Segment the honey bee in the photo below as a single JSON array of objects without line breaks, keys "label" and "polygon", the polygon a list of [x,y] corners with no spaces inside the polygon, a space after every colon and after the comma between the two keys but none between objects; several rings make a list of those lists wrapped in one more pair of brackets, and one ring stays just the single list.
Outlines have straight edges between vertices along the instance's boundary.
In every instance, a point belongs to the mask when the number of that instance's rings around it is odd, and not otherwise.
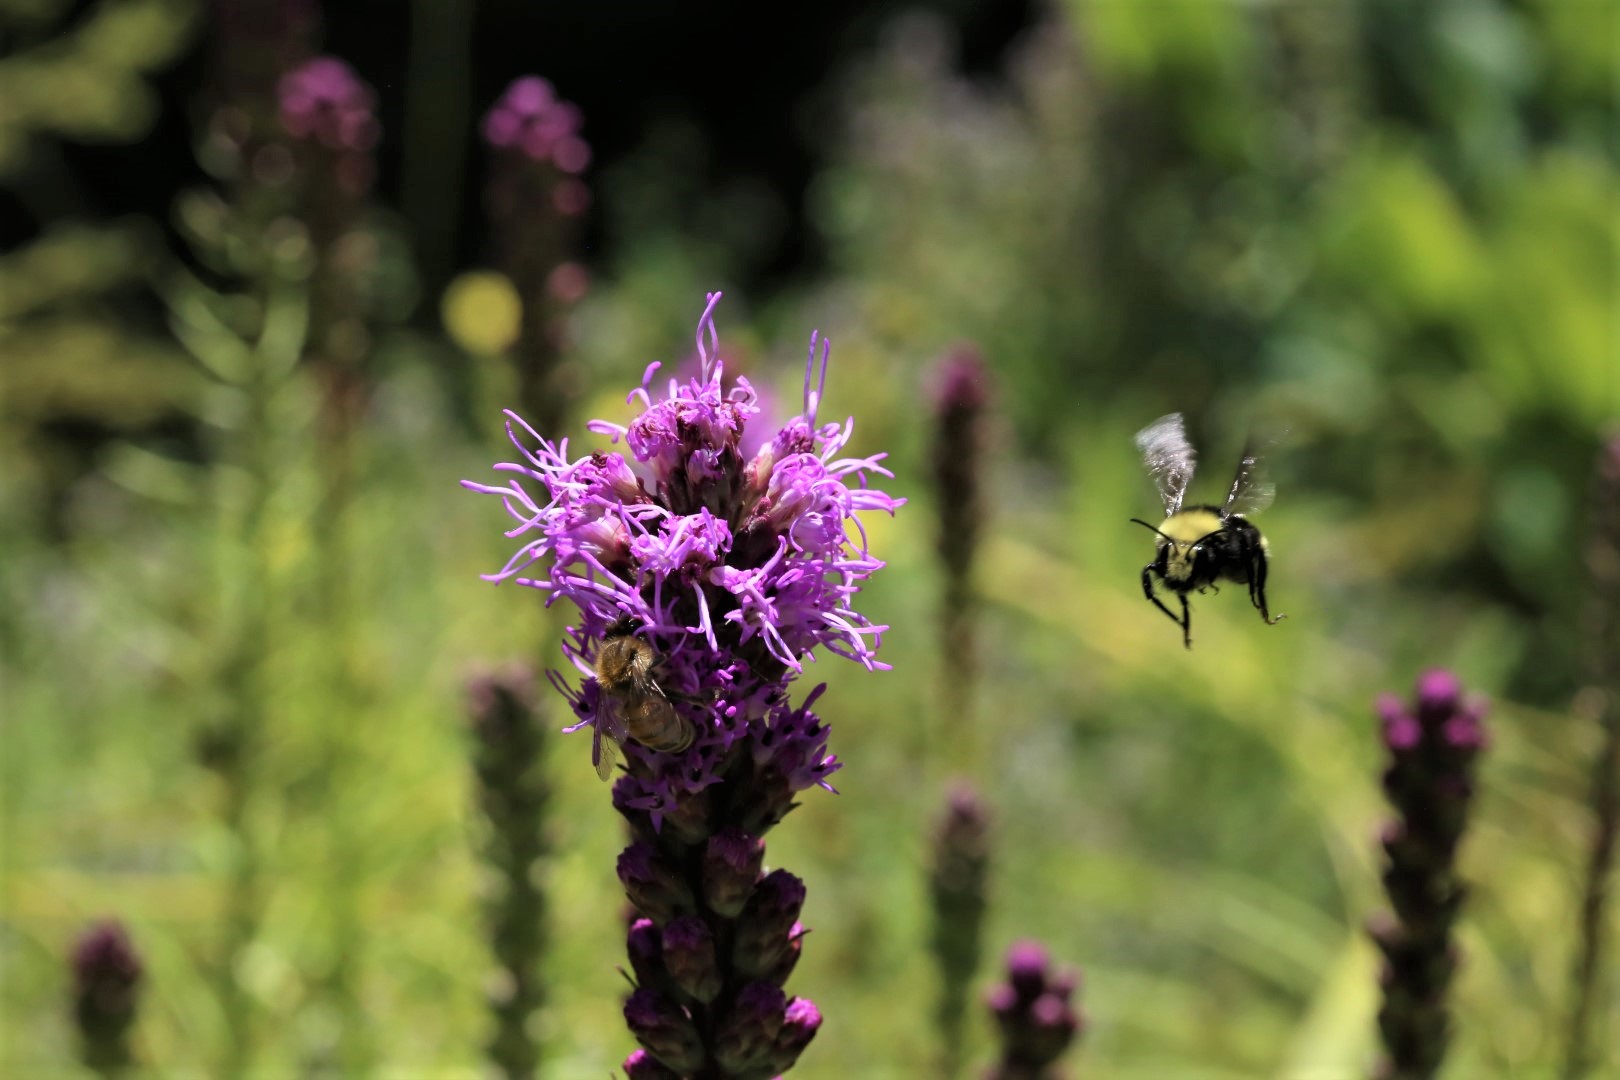
[{"label": "honey bee", "polygon": [[609,779],[623,744],[630,739],[657,752],[675,753],[686,750],[697,735],[693,723],[676,710],[652,674],[660,656],[652,646],[634,634],[633,621],[626,616],[608,628],[595,662],[595,676],[601,691],[594,726],[592,761],[601,780]]}]

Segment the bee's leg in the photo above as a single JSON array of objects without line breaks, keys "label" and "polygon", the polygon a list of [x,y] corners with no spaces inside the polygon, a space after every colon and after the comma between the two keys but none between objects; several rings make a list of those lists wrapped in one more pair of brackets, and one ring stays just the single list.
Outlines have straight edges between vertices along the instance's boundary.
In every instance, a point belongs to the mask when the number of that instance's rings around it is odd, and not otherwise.
[{"label": "bee's leg", "polygon": [[1248,584],[1251,601],[1261,614],[1264,621],[1269,625],[1273,625],[1285,618],[1285,614],[1280,614],[1275,617],[1270,617],[1265,594],[1265,585],[1268,569],[1268,560],[1264,551],[1258,551],[1249,559],[1248,574]]},{"label": "bee's leg", "polygon": [[1179,595],[1182,611],[1182,617],[1180,624],[1183,630],[1184,646],[1189,651],[1191,647],[1190,630],[1190,610],[1185,593]]},{"label": "bee's leg", "polygon": [[[1151,601],[1168,617],[1179,625],[1182,623],[1159,599],[1155,593],[1152,582],[1152,572],[1154,568],[1152,564],[1143,568],[1141,579],[1145,597]],[[1185,611],[1185,601],[1183,597],[1183,606]]]}]

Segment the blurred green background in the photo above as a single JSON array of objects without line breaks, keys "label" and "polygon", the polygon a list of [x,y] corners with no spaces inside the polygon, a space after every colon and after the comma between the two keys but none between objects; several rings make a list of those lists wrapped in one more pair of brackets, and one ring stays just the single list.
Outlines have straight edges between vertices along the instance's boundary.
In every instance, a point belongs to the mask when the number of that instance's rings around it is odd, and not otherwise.
[{"label": "blurred green background", "polygon": [[[1598,731],[1585,544],[1593,459],[1620,416],[1620,6],[1597,0],[1140,2],[805,9],[778,54],[743,6],[699,5],[682,13],[535,13],[515,4],[330,5],[323,44],[377,87],[384,135],[366,229],[378,253],[367,318],[374,389],[354,442],[343,564],[329,550],[318,380],[269,343],[255,354],[274,384],[246,382],[192,356],[234,279],[195,246],[197,192],[230,190],[196,158],[219,9],[176,0],[4,0],[0,81],[0,499],[3,808],[0,1073],[73,1075],[66,955],[85,921],[109,913],[126,921],[149,967],[136,1051],[157,1075],[213,1075],[228,1053],[215,963],[246,828],[261,868],[258,924],[231,975],[252,1018],[258,1075],[476,1076],[489,973],[462,681],[479,662],[555,656],[535,592],[479,582],[510,554],[499,506],[456,485],[489,478],[510,383],[487,266],[476,120],[510,78],[538,72],[583,109],[594,204],[580,247],[593,286],[566,321],[574,447],[595,446],[584,420],[627,416],[624,395],[651,359],[682,360],[706,289],[720,288],[723,347],[792,404],[811,327],[835,341],[825,415],[856,415],[855,454],[890,450],[900,516],[866,523],[886,569],[863,597],[894,673],[823,660],[840,795],[813,792],[770,840],[770,861],[806,878],[809,943],[789,990],[815,999],[828,1019],[794,1076],[928,1076],[933,975],[925,950],[927,838],[951,777],[971,778],[995,813],[989,947],[1033,936],[1085,972],[1078,1074],[1136,1079],[1364,1076],[1373,1053],[1377,963],[1361,924],[1381,904],[1374,839],[1383,814],[1372,696],[1443,664],[1495,701],[1466,872],[1452,1077],[1552,1077],[1561,1062]],[[603,1076],[633,1046],[620,1018],[619,825],[580,735],[550,739],[548,1004],[540,1031],[551,1076]],[[1192,494],[1216,498],[1248,430],[1287,431],[1273,458],[1271,605],[1290,619],[1267,629],[1233,593],[1197,599],[1191,654],[1137,584],[1153,546],[1127,519],[1158,509],[1130,436],[1169,410],[1184,411],[1207,466]],[[983,675],[971,702],[941,693],[928,386],[931,362],[960,340],[978,343],[995,375],[987,532],[976,575]],[[227,653],[254,670],[252,793],[233,830],[221,823],[222,782],[199,748],[231,702]],[[311,279],[288,276],[281,291],[222,304],[294,334]],[[1620,1070],[1620,985],[1608,965],[1598,1068]],[[989,1023],[975,1015],[968,1045],[989,1060]]]}]

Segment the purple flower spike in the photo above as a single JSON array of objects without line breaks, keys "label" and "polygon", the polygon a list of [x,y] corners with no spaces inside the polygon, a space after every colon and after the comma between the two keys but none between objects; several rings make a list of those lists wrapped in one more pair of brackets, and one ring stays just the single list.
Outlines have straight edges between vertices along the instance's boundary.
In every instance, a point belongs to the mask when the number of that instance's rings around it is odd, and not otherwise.
[{"label": "purple flower spike", "polygon": [[567,342],[570,312],[589,290],[589,275],[580,262],[583,216],[591,204],[591,193],[581,176],[591,160],[591,149],[581,134],[584,116],[578,107],[560,98],[548,81],[535,75],[516,79],[484,116],[483,132],[490,151],[485,203],[497,267],[508,279],[521,301],[521,320],[510,353],[516,370],[518,411],[544,429],[560,428],[571,400],[579,395],[578,376],[560,361]]},{"label": "purple flower spike", "polygon": [[[860,588],[883,564],[869,549],[862,516],[899,508],[901,501],[871,486],[885,455],[845,456],[854,424],[820,422],[830,347],[812,334],[801,414],[761,432],[762,409],[746,379],[727,380],[713,315],[721,295],[712,292],[696,330],[696,374],[658,381],[654,363],[629,398],[640,410],[628,424],[589,423],[609,444],[577,458],[509,412],[508,430],[522,460],[497,466],[504,482],[463,486],[499,497],[516,524],[509,534],[521,547],[491,581],[515,581],[579,609],[561,650],[577,681],[554,671],[551,678],[578,718],[571,731],[592,727],[591,740],[621,738],[624,770],[612,787],[612,800],[635,836],[617,865],[627,894],[645,921],[633,926],[628,944],[639,987],[625,1016],[649,1053],[675,1072],[729,1080],[769,1076],[790,1068],[821,1022],[807,1001],[788,1025],[784,984],[804,949],[804,882],[783,869],[762,877],[766,833],[792,809],[800,792],[829,784],[842,762],[828,750],[829,727],[813,709],[825,686],[793,699],[793,681],[818,650],[840,655],[875,670],[882,631],[856,609]],[[663,703],[650,710],[599,684],[595,668],[605,646],[628,635],[652,649],[651,673]],[[695,1050],[671,1033],[690,1029],[700,1040]],[[547,97],[532,86],[523,92],[539,108]]]},{"label": "purple flower spike", "polygon": [[942,668],[950,701],[970,702],[978,664],[974,625],[976,595],[970,578],[987,517],[984,486],[987,451],[991,374],[982,354],[974,345],[958,343],[937,362],[932,386],[933,426],[930,453],[933,487],[938,516],[936,548],[943,573],[939,623],[941,631]]},{"label": "purple flower spike", "polygon": [[550,791],[541,763],[548,732],[537,710],[537,678],[527,666],[517,664],[479,671],[466,682],[477,801],[487,823],[480,852],[492,883],[484,898],[488,940],[498,968],[489,1001],[494,1030],[488,1044],[489,1059],[504,1075],[531,1075],[539,1071],[539,1050],[529,1023],[544,1002],[543,957],[546,941],[545,895],[534,872],[546,851],[545,813]]},{"label": "purple flower spike", "polygon": [[961,783],[952,792],[935,833],[929,887],[933,920],[929,943],[940,977],[940,990],[935,1012],[940,1071],[946,1075],[958,1075],[962,1067],[964,1020],[974,978],[980,961],[983,923],[987,905],[990,835],[988,812],[974,789]]},{"label": "purple flower spike", "polygon": [[1024,941],[1011,946],[1006,958],[1007,982],[991,989],[985,1001],[995,1017],[1002,1041],[1001,1061],[987,1073],[987,1080],[1055,1080],[1060,1075],[1054,1065],[1082,1030],[1084,1020],[1071,1002],[1078,985],[1078,976],[1071,972],[1052,973],[1045,949],[1035,942]]},{"label": "purple flower spike", "polygon": [[78,1028],[85,1065],[108,1075],[128,1067],[131,1063],[127,1032],[135,1020],[139,984],[143,975],[143,965],[123,925],[115,920],[106,920],[88,927],[74,947],[71,963],[73,978],[73,1014]]},{"label": "purple flower spike", "polygon": [[1486,744],[1482,703],[1466,699],[1459,681],[1450,671],[1432,670],[1418,679],[1413,709],[1391,695],[1382,695],[1376,705],[1383,742],[1391,757],[1382,782],[1397,815],[1381,829],[1381,844],[1389,861],[1382,878],[1393,909],[1370,918],[1367,929],[1384,955],[1379,1026],[1385,1051],[1380,1075],[1408,1080],[1426,1080],[1439,1070],[1448,1042],[1447,992],[1458,958],[1450,930],[1461,909],[1466,889],[1455,871],[1456,850],[1466,824],[1477,754]]}]

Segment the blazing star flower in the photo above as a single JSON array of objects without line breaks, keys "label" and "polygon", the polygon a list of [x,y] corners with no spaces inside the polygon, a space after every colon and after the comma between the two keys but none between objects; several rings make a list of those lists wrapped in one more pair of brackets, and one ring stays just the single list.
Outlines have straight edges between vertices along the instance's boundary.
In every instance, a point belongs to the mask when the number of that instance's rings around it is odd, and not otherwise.
[{"label": "blazing star flower", "polygon": [[628,616],[664,659],[657,681],[699,732],[691,748],[675,756],[629,746],[638,788],[630,804],[650,811],[719,781],[723,763],[742,737],[756,729],[764,740],[752,747],[758,767],[774,764],[800,788],[825,782],[838,763],[825,753],[826,732],[810,713],[787,706],[781,689],[818,647],[880,670],[876,652],[883,630],[851,607],[862,583],[883,564],[868,549],[861,513],[892,512],[903,502],[867,485],[869,474],[892,475],[879,464],[886,455],[845,457],[854,422],[818,424],[829,347],[812,335],[802,411],[748,461],[738,451],[748,421],[757,415],[756,395],[745,379],[724,390],[712,312],[721,295],[713,293],[698,328],[700,374],[684,382],[672,380],[654,397],[655,362],[629,397],[644,409],[627,427],[594,420],[587,427],[630,452],[603,450],[572,459],[566,440],[552,444],[509,411],[508,432],[524,460],[495,466],[511,478],[502,486],[462,482],[471,490],[500,496],[517,524],[507,535],[526,541],[491,581],[511,580],[578,605],[580,617],[562,651],[586,682],[580,689],[553,675],[582,721],[569,731],[595,722],[603,700],[594,683],[595,659],[606,629]]},{"label": "blazing star flower", "polygon": [[285,75],[279,86],[280,112],[283,125],[294,138],[315,140],[331,151],[368,152],[373,149],[381,133],[375,117],[375,94],[344,61],[333,57],[317,57]]},{"label": "blazing star flower", "polygon": [[610,629],[627,625],[657,653],[655,680],[694,737],[681,752],[656,751],[632,742],[612,797],[635,837],[618,859],[618,878],[639,915],[626,940],[638,988],[625,1005],[625,1020],[643,1048],[624,1062],[631,1076],[771,1076],[789,1069],[821,1026],[815,1004],[781,990],[803,950],[805,883],[784,869],[764,873],[764,834],[792,809],[796,792],[827,783],[841,763],[827,750],[828,726],[812,711],[824,684],[793,705],[789,686],[819,649],[875,669],[882,631],[853,606],[862,583],[884,564],[870,553],[861,514],[894,511],[903,502],[868,485],[885,456],[844,457],[854,425],[819,422],[829,349],[812,334],[801,412],[764,440],[748,428],[762,417],[758,397],[745,378],[726,388],[712,315],[721,294],[712,292],[698,325],[698,373],[654,387],[655,363],[630,397],[642,410],[627,426],[594,421],[587,427],[617,447],[571,458],[567,442],[551,443],[510,412],[508,431],[524,460],[495,466],[509,478],[501,486],[462,482],[472,490],[500,496],[517,525],[507,534],[522,545],[491,581],[513,581],[574,604],[580,614],[561,647],[580,682],[553,671],[552,680],[579,717],[569,732],[594,724],[608,733],[603,710],[614,706],[598,684],[595,665]]},{"label": "blazing star flower", "polygon": [[130,1067],[131,1059],[128,1035],[136,1015],[143,963],[122,923],[108,919],[92,925],[79,937],[70,960],[73,977],[73,1012],[80,1038],[84,1063],[96,1072],[110,1075]]},{"label": "blazing star flower", "polygon": [[511,353],[517,376],[516,400],[521,414],[544,431],[560,427],[577,392],[575,376],[559,361],[568,339],[567,313],[589,292],[590,277],[578,259],[584,215],[591,205],[591,192],[582,176],[592,156],[582,133],[584,115],[577,106],[558,97],[549,81],[532,75],[515,79],[484,116],[482,128],[490,156],[484,201],[496,268],[506,276],[521,303],[521,317]]},{"label": "blazing star flower", "polygon": [[1381,843],[1388,860],[1382,876],[1392,907],[1369,920],[1369,930],[1386,961],[1379,977],[1384,998],[1377,1018],[1385,1052],[1376,1075],[1403,1080],[1425,1080],[1438,1072],[1449,1042],[1449,985],[1460,959],[1452,933],[1468,889],[1457,872],[1456,853],[1468,822],[1478,755],[1488,745],[1484,702],[1466,693],[1452,672],[1436,668],[1419,676],[1412,708],[1394,695],[1381,695],[1377,708],[1381,738],[1389,758],[1382,785],[1396,813],[1382,830]]},{"label": "blazing star flower", "polygon": [[1073,1002],[1079,983],[1077,972],[1052,970],[1045,948],[1033,941],[1020,941],[1010,947],[1006,956],[1007,981],[992,988],[986,999],[1001,1037],[1001,1060],[986,1073],[987,1080],[1058,1080],[1063,1075],[1055,1064],[1084,1028],[1084,1018]]}]

